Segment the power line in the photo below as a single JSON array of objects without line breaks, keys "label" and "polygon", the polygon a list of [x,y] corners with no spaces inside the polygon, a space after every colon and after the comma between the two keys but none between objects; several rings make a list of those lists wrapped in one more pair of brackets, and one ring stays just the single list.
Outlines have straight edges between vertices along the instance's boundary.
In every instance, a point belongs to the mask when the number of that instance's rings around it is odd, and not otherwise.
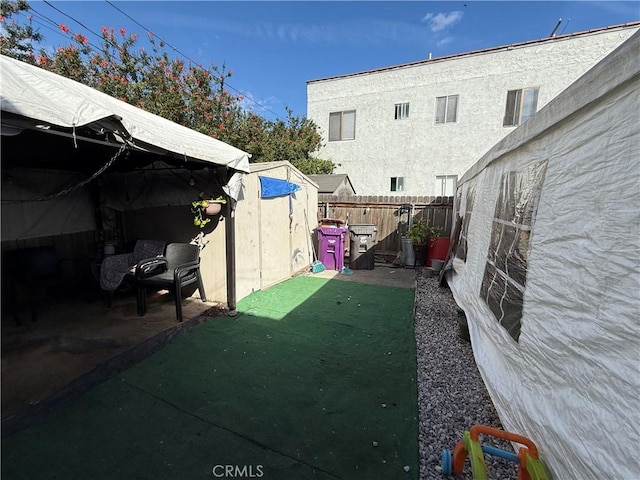
[{"label": "power line", "polygon": [[[151,35],[155,37],[168,46],[181,56],[187,59],[194,64],[199,65],[199,63],[180,51],[175,47],[148,29],[132,17],[114,5],[109,0],[105,0],[107,3]],[[59,13],[77,24],[95,36],[105,41],[115,48],[118,48],[118,45],[96,32],[80,21],[56,7],[46,0],[43,0],[44,3]],[[263,110],[271,113],[278,119],[284,120],[279,114],[262,105],[228,83],[224,83],[227,87],[242,95],[247,100],[253,103]],[[59,32],[59,23],[44,15],[31,7],[28,9],[33,12],[36,16],[41,18],[48,22],[52,25],[56,27],[55,29],[41,23],[39,24],[61,35],[65,36]],[[95,52],[100,52],[101,48],[87,41],[88,46]]]},{"label": "power line", "polygon": [[[123,11],[115,5],[109,0],[104,1],[111,6],[123,15],[150,34],[155,37],[175,51],[175,52],[191,62],[196,65],[199,65],[199,63],[192,59],[187,55],[178,50],[178,49],[162,38],[158,36],[135,19]],[[280,115],[257,102],[249,97],[241,91],[232,86],[228,83],[225,83],[229,88],[238,93],[261,108],[275,115],[277,118],[282,119]]]},{"label": "power line", "polygon": [[[78,20],[71,16],[54,6],[48,1],[47,0],[43,0],[44,3],[79,25],[84,28],[91,33],[96,36],[102,38],[102,36],[91,29]],[[109,42],[112,46],[117,47],[116,45],[115,45],[111,42]]]},{"label": "power line", "polygon": [[[43,19],[47,22],[54,26],[54,28],[44,23],[36,22],[40,25],[65,38],[68,39],[68,35],[64,33],[61,33],[59,24],[45,15],[41,13],[30,7],[29,10],[34,13],[34,21],[37,19]],[[94,52],[100,52],[100,48],[96,45],[92,44],[91,42],[87,42],[88,46],[90,46]],[[97,35],[93,32],[90,32],[95,35]]]},{"label": "power line", "polygon": [[[105,41],[114,48],[118,48],[117,44],[104,37],[98,33],[92,30],[76,19],[50,4],[45,0],[42,1],[46,4],[63,15],[87,30],[96,37]],[[37,11],[30,6],[28,11],[32,11],[36,16],[44,19],[56,27],[55,29],[43,24],[40,24],[53,31],[66,39],[70,38],[68,32],[61,33],[60,24],[43,14]],[[86,46],[87,44],[93,52],[100,53],[101,47],[90,42],[87,40]],[[69,29],[69,32],[74,33],[72,29]]]},{"label": "power line", "polygon": [[[57,23],[33,9],[30,6],[28,11],[19,11],[15,14],[20,17],[24,17],[25,22],[32,26],[35,25],[35,26],[45,28],[50,31],[58,35],[65,36],[63,37],[68,38],[65,34],[61,33],[61,32]],[[33,30],[39,34],[40,28],[36,28],[38,29]],[[32,42],[31,47],[34,46]]]}]

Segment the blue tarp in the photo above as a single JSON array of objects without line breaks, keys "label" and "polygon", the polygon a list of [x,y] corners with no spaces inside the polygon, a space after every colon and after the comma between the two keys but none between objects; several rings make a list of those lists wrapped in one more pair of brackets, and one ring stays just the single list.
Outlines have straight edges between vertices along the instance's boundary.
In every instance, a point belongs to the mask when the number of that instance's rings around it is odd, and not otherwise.
[{"label": "blue tarp", "polygon": [[261,198],[269,198],[291,194],[301,189],[300,186],[291,182],[284,180],[268,177],[259,176],[261,184]]}]

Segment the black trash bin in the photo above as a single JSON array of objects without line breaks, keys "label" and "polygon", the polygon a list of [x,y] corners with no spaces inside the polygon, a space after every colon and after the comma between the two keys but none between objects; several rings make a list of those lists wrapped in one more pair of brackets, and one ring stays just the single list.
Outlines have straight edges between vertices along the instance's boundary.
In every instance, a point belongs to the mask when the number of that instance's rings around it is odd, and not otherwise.
[{"label": "black trash bin", "polygon": [[374,269],[375,257],[374,247],[376,238],[377,230],[376,225],[370,224],[355,224],[349,225],[350,241],[350,260],[349,267],[354,270],[359,269]]}]

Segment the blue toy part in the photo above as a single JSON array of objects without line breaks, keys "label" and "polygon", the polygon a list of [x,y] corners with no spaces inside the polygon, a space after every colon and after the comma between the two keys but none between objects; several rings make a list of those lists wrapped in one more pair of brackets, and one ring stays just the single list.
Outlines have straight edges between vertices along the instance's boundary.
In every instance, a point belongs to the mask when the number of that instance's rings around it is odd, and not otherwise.
[{"label": "blue toy part", "polygon": [[490,446],[486,445],[482,445],[482,450],[484,453],[503,458],[510,461],[515,463],[519,463],[519,459],[517,454],[509,452]]},{"label": "blue toy part", "polygon": [[442,456],[441,463],[442,473],[447,476],[452,475],[453,471],[453,454],[451,450],[444,449],[442,452]]}]

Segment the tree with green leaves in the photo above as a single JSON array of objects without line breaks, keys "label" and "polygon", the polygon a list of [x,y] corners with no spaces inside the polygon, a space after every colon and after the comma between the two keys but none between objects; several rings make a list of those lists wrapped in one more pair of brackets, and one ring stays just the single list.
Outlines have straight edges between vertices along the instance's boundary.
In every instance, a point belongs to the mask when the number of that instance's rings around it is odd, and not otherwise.
[{"label": "tree with green leaves", "polygon": [[2,31],[0,35],[0,53],[25,62],[34,63],[34,55],[33,51],[34,43],[42,42],[43,36],[32,27],[32,16],[27,16],[27,24],[21,24],[12,19],[14,15],[20,12],[29,10],[29,5],[25,0],[11,1],[2,0],[0,3],[0,26]]},{"label": "tree with green leaves", "polygon": [[[335,166],[330,160],[316,159],[311,155],[319,150],[322,139],[314,122],[305,117],[295,116],[287,107],[287,118],[269,121],[240,106],[243,97],[229,92],[226,83],[232,73],[224,64],[220,67],[212,63],[208,68],[170,56],[165,49],[165,43],[149,32],[150,51],[140,47],[138,35],[121,29],[102,27],[100,48],[92,48],[86,36],[72,31],[63,23],[59,27],[69,38],[69,44],[50,51],[40,48],[36,55],[35,49],[45,38],[31,27],[28,3],[24,0],[0,0],[0,45],[2,54],[27,62],[82,83],[126,102],[251,153],[251,162],[268,162],[286,159],[306,174],[332,173]],[[27,13],[25,25],[13,18],[20,13]]]}]

